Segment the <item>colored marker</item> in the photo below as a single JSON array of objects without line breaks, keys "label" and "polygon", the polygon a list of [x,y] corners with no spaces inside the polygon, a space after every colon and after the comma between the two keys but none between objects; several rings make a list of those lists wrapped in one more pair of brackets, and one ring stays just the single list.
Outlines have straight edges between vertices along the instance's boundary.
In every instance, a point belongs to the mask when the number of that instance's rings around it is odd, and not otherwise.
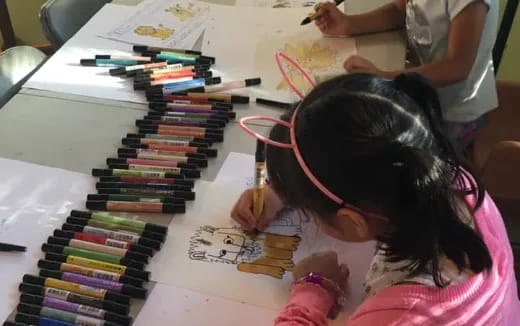
[{"label": "colored marker", "polygon": [[[131,157],[125,158],[125,160],[121,162],[121,158],[117,159],[107,159],[107,164],[117,163],[118,164],[138,164],[151,165],[173,167],[179,167],[183,168],[196,169],[199,167],[207,167],[208,163],[206,158],[199,158],[191,156],[183,155],[170,155],[162,157],[155,155],[141,155],[143,156]],[[199,154],[197,153],[189,153],[192,154]]]},{"label": "colored marker", "polygon": [[[150,149],[121,148],[118,148],[118,156],[125,158],[138,158],[147,159],[168,161],[169,160],[177,160],[178,157],[189,157],[194,155],[206,157],[206,154],[202,153],[196,153],[173,151],[162,151]],[[171,145],[171,143],[157,141],[159,142],[153,142],[150,144],[163,144],[173,146],[181,147],[185,147],[185,145]],[[130,141],[125,143],[130,146],[136,146],[141,143],[133,141],[133,142]],[[207,158],[203,159],[207,162]]]},{"label": "colored marker", "polygon": [[13,321],[5,321],[3,324],[3,326],[27,326],[27,324],[15,322]]},{"label": "colored marker", "polygon": [[185,204],[185,199],[181,198],[158,196],[133,195],[128,195],[106,194],[90,194],[86,196],[88,201],[118,201],[129,202],[127,201],[134,202],[156,202],[172,204]]},{"label": "colored marker", "polygon": [[70,282],[103,289],[120,293],[136,298],[146,298],[147,290],[143,288],[110,280],[106,280],[87,276],[79,274],[68,272],[63,272],[54,270],[40,269],[40,277],[46,277]]},{"label": "colored marker", "polygon": [[190,103],[168,102],[161,101],[157,102],[149,102],[149,108],[165,109],[170,108],[175,108],[179,107],[184,108],[195,108],[213,110],[218,110],[231,111],[233,107],[227,103],[210,103],[206,104],[202,103]]},{"label": "colored marker", "polygon": [[153,256],[154,252],[152,248],[147,247],[125,241],[108,238],[104,236],[100,235],[93,234],[80,232],[71,232],[60,230],[59,229],[54,231],[53,235],[56,237],[63,238],[73,239],[95,243],[108,246],[126,249],[130,251],[141,253],[148,256]]},{"label": "colored marker", "polygon": [[144,70],[158,68],[167,66],[169,64],[165,61],[161,62],[149,63],[145,64],[128,66],[116,68],[113,68],[109,70],[110,75],[114,76],[127,74],[131,72],[134,72],[138,70]]},{"label": "colored marker", "polygon": [[49,244],[63,246],[93,251],[121,257],[139,262],[148,263],[149,259],[147,255],[137,252],[130,251],[127,249],[109,246],[82,240],[74,239],[70,239],[52,236],[49,236],[47,240]]},{"label": "colored marker", "polygon": [[184,179],[185,176],[179,172],[175,173],[168,173],[157,171],[138,170],[118,169],[92,169],[92,175],[97,177],[104,176],[129,176],[142,177],[163,178],[167,178]]},{"label": "colored marker", "polygon": [[110,263],[78,256],[70,255],[64,255],[56,253],[46,253],[45,258],[47,260],[75,265],[85,267],[92,268],[104,271],[111,272],[123,275],[148,281],[150,276],[150,272],[122,265]]},{"label": "colored marker", "polygon": [[[131,226],[122,225],[115,223],[106,222],[78,217],[69,216],[66,221],[67,223],[74,224],[81,226],[88,226],[105,229],[118,232],[130,232],[135,233],[147,238],[158,241],[162,243],[165,241],[166,235],[162,233],[159,233],[147,231]],[[135,193],[124,191],[125,189],[105,189],[97,191],[101,194],[130,194],[134,195]],[[159,195],[169,197],[178,197],[176,196],[162,194],[150,193],[146,194],[147,195]]]},{"label": "colored marker", "polygon": [[[207,167],[207,160],[194,158],[182,157],[179,156],[167,161],[156,159],[134,158],[107,158],[107,164],[137,164],[158,166],[173,167],[179,167],[191,169],[196,169],[200,167]],[[195,164],[182,163],[189,159],[192,163],[194,160],[199,162]]]},{"label": "colored marker", "polygon": [[42,251],[46,253],[54,253],[67,255],[71,255],[114,264],[123,265],[137,269],[143,270],[145,266],[145,263],[140,261],[131,260],[127,258],[116,255],[79,248],[46,243],[42,245]]},{"label": "colored marker", "polygon": [[[152,188],[157,189],[172,190],[191,191],[191,187],[187,186],[177,185],[173,184],[173,185],[164,184],[146,183],[137,183],[115,182],[96,182],[96,189],[105,188]],[[148,200],[144,202],[149,202]]]},{"label": "colored marker", "polygon": [[[163,109],[158,109],[154,108],[150,110],[161,112],[178,112],[190,114],[201,114],[199,113],[208,114],[213,114],[227,117],[229,119],[235,119],[236,117],[236,112],[230,111],[217,110],[217,109],[214,110],[190,108],[169,108],[165,110]],[[150,100],[150,97],[147,97],[148,100]]]},{"label": "colored marker", "polygon": [[156,76],[169,74],[170,73],[176,73],[180,72],[189,71],[202,72],[207,71],[211,68],[210,64],[206,64],[198,63],[194,64],[186,63],[188,64],[179,63],[177,64],[169,64],[165,66],[157,68],[149,69],[144,69],[136,72],[135,76],[135,80],[145,80],[149,79],[152,75]]},{"label": "colored marker", "polygon": [[134,45],[133,47],[133,51],[136,52],[152,52],[169,51],[188,54],[202,55],[202,52],[193,50],[178,49],[170,48],[153,47],[141,45]]},{"label": "colored marker", "polygon": [[158,85],[152,83],[156,82],[169,80],[173,80],[186,77],[203,78],[213,77],[213,72],[209,70],[197,70],[193,68],[183,67],[184,68],[171,71],[166,69],[162,70],[151,71],[150,74],[141,74],[137,75],[134,79],[134,83],[148,83],[147,87],[148,86]]},{"label": "colored marker", "polygon": [[161,154],[161,151],[197,153],[205,154],[209,157],[216,157],[218,153],[217,149],[209,148],[204,148],[189,146],[180,146],[172,145],[166,141],[164,142],[151,142],[147,144],[129,144],[127,145],[133,148],[125,149],[125,152],[130,153],[136,152],[136,154],[141,153],[146,153]]},{"label": "colored marker", "polygon": [[[184,141],[200,143],[207,144],[208,146],[213,144],[210,140],[206,140],[202,138],[193,137],[189,136],[176,136],[160,135],[149,133],[151,134],[135,133],[127,133],[126,137],[129,138],[144,138],[163,139],[179,141]],[[199,147],[198,144],[197,147]]]},{"label": "colored marker", "polygon": [[175,118],[157,119],[142,119],[136,120],[136,126],[145,128],[149,126],[166,126],[189,127],[194,127],[210,129],[214,129],[218,130],[226,125],[219,122],[215,123],[208,123],[204,121],[197,121],[192,119],[191,121],[174,117]]},{"label": "colored marker", "polygon": [[152,54],[159,55],[159,54],[173,58],[194,58],[201,62],[207,62],[212,64],[215,63],[215,57],[206,56],[197,54],[191,54],[185,53],[169,50],[162,50],[160,51],[152,51],[144,52],[149,55]]},{"label": "colored marker", "polygon": [[106,66],[130,66],[149,63],[149,61],[127,60],[123,60],[101,59],[81,59],[79,63],[83,66],[101,66],[99,67]]},{"label": "colored marker", "polygon": [[95,55],[95,59],[101,59],[120,60],[127,60],[144,61],[151,62],[152,58],[147,56],[143,56],[121,55]]},{"label": "colored marker", "polygon": [[[151,125],[153,126],[146,126],[150,128],[155,127],[162,129],[173,130],[174,130],[182,132],[196,132],[206,136],[209,134],[219,135],[223,135],[224,134],[224,130],[220,128],[216,128],[194,127],[189,126],[161,125],[155,126]],[[146,122],[150,123],[150,120]]]},{"label": "colored marker", "polygon": [[280,102],[272,100],[260,98],[256,98],[256,103],[262,104],[268,106],[276,107],[286,109],[290,109],[295,107],[296,105],[296,103],[290,103]]},{"label": "colored marker", "polygon": [[176,92],[178,93],[168,94],[160,97],[165,100],[169,100],[174,99],[178,96],[186,96],[192,99],[203,99],[212,101],[216,100],[220,100],[229,103],[249,103],[249,97],[247,96],[234,95],[221,93],[211,93],[189,92]]},{"label": "colored marker", "polygon": [[[304,18],[300,24],[301,25],[306,25],[313,21],[321,15],[321,12],[319,11],[315,11],[313,12],[308,14],[308,17]],[[343,3],[344,0],[334,0],[336,6],[337,6],[342,3]]]},{"label": "colored marker", "polygon": [[123,201],[87,201],[85,206],[89,209],[96,210],[108,211],[131,212],[138,212],[159,213],[172,214],[185,213],[186,209],[185,204],[174,204],[155,202],[145,202]]},{"label": "colored marker", "polygon": [[38,260],[38,267],[42,269],[53,270],[78,274],[99,279],[120,282],[120,283],[129,284],[137,287],[142,288],[144,282],[143,280],[112,272],[105,271],[66,263],[62,263],[48,260]]},{"label": "colored marker", "polygon": [[213,85],[221,83],[221,77],[210,77],[208,78],[201,78],[183,81],[172,82],[167,84],[162,85],[152,86],[146,89],[146,93],[151,95],[156,94],[166,94],[194,88],[198,88],[203,89],[207,85]]},{"label": "colored marker", "polygon": [[229,122],[230,118],[226,112],[232,112],[230,111],[224,111],[218,110],[202,112],[182,112],[172,111],[169,109],[151,109],[144,118],[161,118],[165,117],[169,119],[170,118],[195,119],[209,119],[213,120],[217,123],[221,124],[221,129]]},{"label": "colored marker", "polygon": [[72,308],[69,303],[50,298],[46,303],[60,308],[56,309],[47,306],[43,306],[23,303],[18,304],[17,309],[18,312],[36,316],[58,320],[76,325],[101,326],[119,326],[117,324],[88,316],[86,316],[68,311]]},{"label": "colored marker", "polygon": [[121,325],[128,326],[131,324],[132,318],[128,316],[117,314],[103,309],[85,305],[78,304],[55,298],[26,294],[22,294],[20,297],[20,302],[27,304],[47,307],[80,314],[101,319]]},{"label": "colored marker", "polygon": [[216,85],[204,86],[204,91],[202,92],[209,92],[209,93],[225,91],[227,90],[248,87],[262,84],[261,83],[261,78],[251,78],[249,79],[241,80],[223,83],[219,85]]},{"label": "colored marker", "polygon": [[184,72],[186,73],[175,75],[177,76],[171,76],[168,78],[150,81],[134,80],[133,86],[135,90],[142,90],[161,89],[165,87],[175,86],[182,85],[183,82],[192,81],[204,81],[204,85],[210,85],[220,83],[220,77],[212,77],[212,72]]},{"label": "colored marker", "polygon": [[190,201],[195,199],[195,193],[193,192],[180,191],[170,190],[165,190],[149,188],[102,188],[97,190],[99,194],[121,194],[144,195],[157,195],[167,197],[173,197],[182,198],[186,200],[186,201]]},{"label": "colored marker", "polygon": [[168,226],[166,226],[150,223],[145,222],[137,220],[129,219],[122,217],[115,216],[105,213],[74,210],[73,210],[70,213],[71,216],[102,221],[117,224],[131,226],[138,229],[145,231],[167,234],[169,229]]},{"label": "colored marker", "polygon": [[[117,240],[125,241],[143,246],[152,248],[156,250],[160,250],[162,245],[160,241],[148,238],[137,233],[127,232],[119,232],[95,227],[89,226],[78,225],[66,223],[61,226],[64,231],[80,232],[98,235]],[[132,197],[131,195],[119,195],[121,196]],[[103,195],[97,195],[100,196],[105,196]]]},{"label": "colored marker", "polygon": [[[146,136],[140,137],[139,138],[137,134],[136,137],[128,138],[122,138],[122,145],[139,144],[147,144],[158,143],[169,144],[173,146],[188,146],[200,148],[207,148],[210,146],[206,143],[192,142],[187,141],[164,139],[150,138],[146,138]],[[182,153],[188,157],[205,158],[206,154],[199,153],[195,153],[177,152]]]},{"label": "colored marker", "polygon": [[[193,189],[194,184],[194,180],[188,179],[164,178],[141,177],[127,176],[103,176],[99,178],[100,182],[122,182],[141,183],[145,183],[168,184],[178,184],[188,186]],[[135,200],[139,200],[138,198],[134,198]],[[130,200],[131,196],[127,198]],[[146,197],[144,197],[143,200],[144,201]]]},{"label": "colored marker", "polygon": [[184,169],[175,167],[171,167],[155,166],[143,164],[110,164],[109,167],[111,169],[124,169],[144,171],[154,171],[167,173],[180,174],[184,175],[188,178],[200,178],[200,171],[192,169]]},{"label": "colored marker", "polygon": [[21,313],[17,313],[15,316],[15,321],[26,325],[49,326],[75,326],[75,324],[53,319],[50,318],[27,314]]},{"label": "colored marker", "polygon": [[93,307],[117,314],[127,315],[129,312],[129,306],[110,301],[83,295],[60,289],[51,287],[43,287],[39,285],[26,283],[21,283],[19,286],[19,290],[22,294],[22,296],[31,295],[41,297],[46,297],[53,298],[81,305]]},{"label": "colored marker", "polygon": [[126,294],[117,293],[103,289],[87,286],[82,285],[75,283],[52,278],[48,278],[27,274],[23,275],[23,282],[47,287],[51,287],[65,290],[83,295],[95,297],[96,298],[110,300],[119,303],[127,305],[130,303],[130,296],[124,295]]},{"label": "colored marker", "polygon": [[153,111],[147,115],[143,118],[144,120],[157,121],[163,121],[167,123],[173,123],[178,125],[202,127],[202,126],[210,128],[224,128],[229,120],[227,119],[222,119],[218,116],[212,117],[206,117],[202,116],[196,117],[186,117],[171,115],[166,112],[155,112]]},{"label": "colored marker", "polygon": [[225,139],[222,134],[207,133],[207,134],[203,131],[189,130],[174,128],[168,128],[156,126],[148,126],[144,127],[139,127],[139,133],[154,133],[166,135],[178,135],[183,136],[204,137],[205,139],[209,139],[216,142],[221,142]]}]

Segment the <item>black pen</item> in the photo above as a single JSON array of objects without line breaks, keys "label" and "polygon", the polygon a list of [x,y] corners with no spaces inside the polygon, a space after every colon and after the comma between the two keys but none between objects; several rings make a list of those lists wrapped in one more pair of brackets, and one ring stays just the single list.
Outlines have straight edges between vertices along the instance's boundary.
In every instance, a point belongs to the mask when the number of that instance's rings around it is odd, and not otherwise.
[{"label": "black pen", "polygon": [[27,248],[26,247],[12,244],[4,243],[0,243],[0,251],[3,252],[9,252],[13,251],[20,252],[25,252]]}]

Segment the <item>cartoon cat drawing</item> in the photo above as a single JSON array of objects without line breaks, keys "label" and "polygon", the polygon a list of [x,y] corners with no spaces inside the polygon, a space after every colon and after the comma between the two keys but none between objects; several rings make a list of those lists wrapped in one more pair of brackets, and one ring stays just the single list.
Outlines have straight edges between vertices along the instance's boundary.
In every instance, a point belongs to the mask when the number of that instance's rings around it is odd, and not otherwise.
[{"label": "cartoon cat drawing", "polygon": [[177,4],[165,10],[167,12],[169,12],[176,16],[181,22],[193,17],[200,11],[200,8],[196,8],[193,3],[189,3],[185,8],[181,4]]}]

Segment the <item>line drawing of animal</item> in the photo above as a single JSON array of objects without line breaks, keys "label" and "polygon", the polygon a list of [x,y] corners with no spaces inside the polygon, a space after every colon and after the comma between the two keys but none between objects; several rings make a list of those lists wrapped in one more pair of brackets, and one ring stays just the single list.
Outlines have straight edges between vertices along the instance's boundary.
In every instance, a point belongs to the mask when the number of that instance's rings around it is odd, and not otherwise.
[{"label": "line drawing of animal", "polygon": [[286,271],[290,271],[294,267],[293,254],[298,248],[301,239],[302,229],[300,220],[295,221],[289,218],[281,217],[272,227],[272,231],[253,235],[249,232],[236,227],[218,227],[207,225],[199,227],[190,239],[189,250],[188,254],[190,259],[204,262],[232,264],[237,266],[237,270],[243,272],[270,276],[278,279],[282,279]]},{"label": "line drawing of animal", "polygon": [[157,26],[159,27],[147,26],[142,25],[137,27],[134,31],[135,34],[143,36],[148,36],[161,39],[161,40],[165,40],[172,36],[175,32],[175,29],[168,28],[164,26],[161,23]]}]

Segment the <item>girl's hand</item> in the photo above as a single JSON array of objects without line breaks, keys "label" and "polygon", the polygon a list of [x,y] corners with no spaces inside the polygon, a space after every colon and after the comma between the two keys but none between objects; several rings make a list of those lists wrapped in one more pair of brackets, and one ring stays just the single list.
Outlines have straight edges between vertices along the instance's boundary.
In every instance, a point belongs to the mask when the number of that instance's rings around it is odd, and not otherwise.
[{"label": "girl's hand", "polygon": [[297,280],[308,275],[310,273],[318,273],[322,276],[337,283],[338,286],[344,291],[346,291],[347,281],[350,273],[346,264],[339,264],[337,255],[338,254],[332,251],[326,251],[328,252],[316,253],[298,262],[292,271],[294,279]]},{"label": "girl's hand", "polygon": [[246,190],[241,196],[233,208],[230,216],[243,227],[248,230],[258,229],[263,230],[269,226],[273,220],[275,220],[279,213],[284,207],[283,203],[273,190],[269,186],[265,186],[264,191],[264,205],[261,218],[257,219],[253,213],[253,190],[251,189]]},{"label": "girl's hand", "polygon": [[344,66],[345,70],[350,73],[369,73],[376,74],[382,76],[383,72],[376,67],[373,63],[366,59],[357,55],[355,55],[350,57],[345,61]]},{"label": "girl's hand", "polygon": [[330,2],[324,3],[318,3],[315,7],[315,11],[320,12],[320,16],[315,19],[315,23],[322,33],[336,36],[341,35],[345,35],[349,34],[349,21],[347,16],[340,10],[337,7],[334,3]]}]

